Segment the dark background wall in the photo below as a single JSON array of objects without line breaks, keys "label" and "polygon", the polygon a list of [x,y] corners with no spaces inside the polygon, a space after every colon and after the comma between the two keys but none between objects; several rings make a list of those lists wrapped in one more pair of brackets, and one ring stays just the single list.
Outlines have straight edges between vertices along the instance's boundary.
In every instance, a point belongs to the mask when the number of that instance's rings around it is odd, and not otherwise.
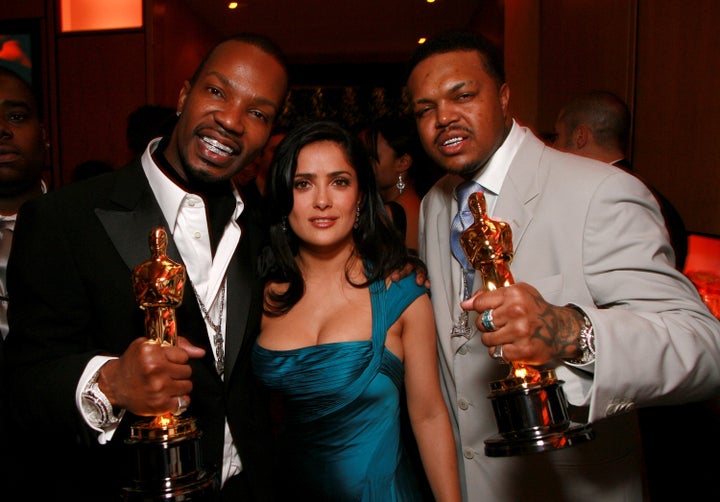
[{"label": "dark background wall", "polygon": [[[713,0],[604,0],[600,2],[569,0],[478,0],[479,10],[457,26],[484,33],[504,46],[512,110],[520,121],[539,133],[550,132],[559,106],[574,93],[597,88],[611,89],[629,102],[634,114],[632,150],[635,171],[663,192],[680,211],[690,231],[720,236],[720,170],[715,167],[720,155],[720,123],[717,118],[720,107],[720,54],[716,49],[720,44],[720,2]],[[43,102],[51,143],[49,176],[54,187],[68,182],[74,165],[89,159],[99,159],[120,166],[132,156],[125,142],[126,116],[142,103],[175,106],[180,86],[220,34],[185,3],[178,0],[145,0],[145,28],[134,30],[59,34],[55,0],[26,0],[22,2],[6,2],[0,12],[0,27],[28,21],[37,27],[41,48],[40,58]],[[343,74],[343,85],[356,85],[390,84],[405,60],[400,53],[371,59],[323,56],[322,61],[292,60],[297,86],[338,85],[329,80]]]}]

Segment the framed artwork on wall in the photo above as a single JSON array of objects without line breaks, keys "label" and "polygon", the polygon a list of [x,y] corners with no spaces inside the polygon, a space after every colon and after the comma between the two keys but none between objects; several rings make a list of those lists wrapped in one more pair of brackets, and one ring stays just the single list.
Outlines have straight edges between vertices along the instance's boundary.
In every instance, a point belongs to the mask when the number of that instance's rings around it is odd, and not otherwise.
[{"label": "framed artwork on wall", "polygon": [[35,90],[38,100],[42,95],[42,84],[40,80],[41,65],[40,29],[38,20],[14,20],[0,22],[0,65],[10,68],[27,80]]}]

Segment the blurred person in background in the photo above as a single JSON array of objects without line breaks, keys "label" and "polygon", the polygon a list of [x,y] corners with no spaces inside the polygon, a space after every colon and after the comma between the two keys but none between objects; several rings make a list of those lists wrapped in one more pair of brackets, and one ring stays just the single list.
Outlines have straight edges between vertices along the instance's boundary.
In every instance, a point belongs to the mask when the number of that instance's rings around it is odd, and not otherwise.
[{"label": "blurred person in background", "polygon": [[[611,164],[632,172],[632,166],[628,154],[628,146],[631,121],[631,114],[628,105],[616,95],[608,91],[592,91],[574,97],[563,106],[558,114],[555,125],[555,135],[553,146],[558,149]],[[654,187],[643,180],[656,198],[661,208],[674,252],[676,268],[683,272],[687,255],[688,243],[687,231],[681,215],[670,201]]]}]

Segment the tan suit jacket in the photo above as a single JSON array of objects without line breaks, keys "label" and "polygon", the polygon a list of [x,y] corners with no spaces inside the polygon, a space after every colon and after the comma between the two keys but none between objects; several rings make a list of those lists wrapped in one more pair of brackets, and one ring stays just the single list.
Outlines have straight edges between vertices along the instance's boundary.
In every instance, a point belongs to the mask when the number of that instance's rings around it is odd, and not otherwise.
[{"label": "tan suit jacket", "polygon": [[720,324],[708,311],[691,283],[673,267],[673,256],[660,210],[650,191],[634,177],[613,166],[550,149],[528,131],[512,161],[491,217],[511,223],[515,252],[511,268],[516,282],[526,282],[537,288],[546,300],[554,305],[577,304],[585,310],[594,325],[597,357],[594,367],[580,369],[561,364],[556,371],[575,413],[590,419],[597,436],[593,441],[566,449],[515,457],[491,458],[484,454],[484,440],[498,433],[489,395],[489,382],[506,377],[509,369],[490,358],[479,336],[450,338],[453,320],[458,318],[461,270],[449,251],[449,228],[457,208],[452,193],[460,178],[450,174],[439,180],[422,201],[420,227],[420,255],[427,262],[439,340],[441,380],[457,435],[460,466],[464,472],[466,501],[537,501],[642,500],[646,498],[641,469],[639,434],[634,406],[668,404],[705,398],[720,393]]}]

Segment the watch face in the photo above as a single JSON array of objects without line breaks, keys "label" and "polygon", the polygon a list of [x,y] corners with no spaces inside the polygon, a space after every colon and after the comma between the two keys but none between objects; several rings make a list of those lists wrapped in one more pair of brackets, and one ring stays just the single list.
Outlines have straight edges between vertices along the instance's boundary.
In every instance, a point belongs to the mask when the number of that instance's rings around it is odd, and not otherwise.
[{"label": "watch face", "polygon": [[96,427],[101,427],[103,424],[103,412],[96,397],[86,393],[83,394],[81,402],[84,415],[87,420]]},{"label": "watch face", "polygon": [[87,421],[92,425],[99,428],[104,428],[119,421],[119,419],[114,415],[111,403],[99,388],[96,382],[92,382],[82,395],[82,406],[84,415]]}]

